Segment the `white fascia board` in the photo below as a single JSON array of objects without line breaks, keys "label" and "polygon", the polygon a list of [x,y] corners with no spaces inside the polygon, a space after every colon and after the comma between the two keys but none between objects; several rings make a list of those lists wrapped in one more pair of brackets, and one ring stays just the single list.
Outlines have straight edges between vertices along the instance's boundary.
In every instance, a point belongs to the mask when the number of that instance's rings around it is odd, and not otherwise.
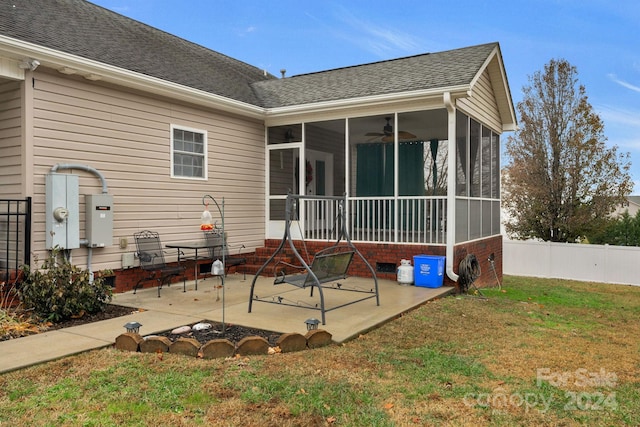
[{"label": "white fascia board", "polygon": [[366,97],[327,101],[323,102],[266,109],[267,122],[271,119],[277,120],[288,117],[312,114],[321,114],[331,113],[332,116],[349,117],[359,116],[358,111],[366,111],[372,108],[378,108],[387,112],[392,108],[396,109],[403,104],[421,102],[432,100],[441,100],[444,92],[450,92],[453,98],[466,97],[470,89],[469,85],[461,85],[452,87],[443,87],[432,89],[399,93],[378,95]]},{"label": "white fascia board", "polygon": [[142,91],[200,105],[235,113],[242,116],[260,119],[264,119],[264,108],[234,100],[207,92],[110,65],[97,61],[84,58],[0,35],[0,56],[6,56],[18,60],[26,58],[33,58],[40,61],[40,66],[59,70],[66,69],[66,73],[84,76],[90,80],[99,80]]},{"label": "white fascia board", "polygon": [[25,69],[19,67],[19,61],[11,58],[0,57],[0,77],[7,78],[13,80],[25,80]]}]

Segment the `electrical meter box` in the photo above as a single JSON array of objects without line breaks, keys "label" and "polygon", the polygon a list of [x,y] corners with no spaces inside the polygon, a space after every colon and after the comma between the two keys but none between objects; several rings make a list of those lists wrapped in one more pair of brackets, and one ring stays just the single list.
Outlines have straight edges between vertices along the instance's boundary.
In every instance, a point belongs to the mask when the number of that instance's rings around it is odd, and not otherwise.
[{"label": "electrical meter box", "polygon": [[88,246],[93,248],[111,246],[113,243],[113,196],[106,194],[90,194],[85,196],[85,208],[86,238],[88,242]]},{"label": "electrical meter box", "polygon": [[46,249],[52,249],[58,247],[65,249],[75,249],[80,247],[79,230],[79,176],[70,174],[51,173],[46,175],[45,180],[45,209]]}]

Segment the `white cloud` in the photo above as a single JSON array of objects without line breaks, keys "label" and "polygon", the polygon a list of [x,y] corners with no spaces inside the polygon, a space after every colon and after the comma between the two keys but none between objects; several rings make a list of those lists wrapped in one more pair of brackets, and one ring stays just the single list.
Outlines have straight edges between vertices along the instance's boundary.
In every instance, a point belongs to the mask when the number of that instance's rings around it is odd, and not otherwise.
[{"label": "white cloud", "polygon": [[595,108],[599,113],[600,117],[607,123],[618,124],[628,127],[636,127],[640,128],[640,111],[634,111],[608,105],[605,104]]},{"label": "white cloud", "polygon": [[637,86],[627,82],[623,80],[618,79],[616,75],[614,74],[609,74],[608,77],[615,83],[621,86],[636,92],[640,92],[640,86]]},{"label": "white cloud", "polygon": [[345,24],[348,28],[345,32],[344,28],[341,33],[344,38],[370,52],[382,58],[386,58],[390,56],[398,56],[398,52],[403,55],[415,54],[424,50],[424,43],[418,38],[413,35],[383,23],[377,23],[361,19],[355,16],[348,10],[342,6],[337,9],[335,13],[339,20]]}]

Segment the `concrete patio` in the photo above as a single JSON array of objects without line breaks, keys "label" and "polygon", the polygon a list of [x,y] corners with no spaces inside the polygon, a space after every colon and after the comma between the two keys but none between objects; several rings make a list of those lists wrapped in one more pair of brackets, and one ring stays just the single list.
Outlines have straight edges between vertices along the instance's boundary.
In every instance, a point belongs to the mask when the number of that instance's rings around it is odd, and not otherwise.
[{"label": "concrete patio", "polygon": [[[185,293],[181,282],[163,288],[159,299],[156,288],[139,289],[136,294],[131,291],[114,295],[112,303],[132,308],[132,314],[122,317],[35,335],[18,339],[0,342],[0,373],[56,359],[88,350],[110,346],[115,342],[115,338],[124,332],[124,324],[130,321],[141,322],[140,335],[149,335],[204,320],[215,321],[284,333],[295,332],[303,334],[307,332],[305,321],[310,318],[321,318],[320,311],[302,307],[314,306],[319,301],[316,290],[312,299],[309,295],[309,289],[300,289],[286,284],[274,286],[272,278],[258,277],[254,293],[262,299],[277,301],[279,295],[284,302],[300,305],[294,307],[276,303],[254,302],[252,312],[248,313],[249,293],[253,276],[238,274],[233,274],[226,277],[224,290],[219,287],[220,281],[216,276],[198,280],[197,291],[194,281],[188,282]],[[380,306],[373,298],[326,312],[326,324],[318,327],[329,332],[336,343],[347,341],[376,327],[432,299],[444,296],[453,291],[450,287],[431,288],[399,285],[396,281],[379,280]],[[353,300],[362,298],[363,294],[339,290],[324,290],[326,310]],[[352,277],[339,282],[346,288],[370,289],[374,287],[372,279]]]},{"label": "concrete patio", "polygon": [[[215,321],[224,321],[228,323],[284,333],[293,332],[306,333],[305,319],[320,318],[320,310],[308,309],[319,302],[317,290],[311,298],[308,290],[285,284],[273,286],[273,278],[258,277],[254,293],[262,299],[277,301],[279,295],[283,301],[300,305],[295,307],[274,303],[267,303],[254,300],[252,312],[248,314],[249,293],[253,276],[247,276],[245,280],[242,274],[232,274],[225,279],[225,290],[216,287],[221,283],[215,276],[199,280],[197,292],[193,282],[187,283],[187,293],[179,283],[163,289],[159,299],[155,288],[140,290],[135,294],[131,292],[115,295],[113,302],[117,304],[172,315],[184,316],[197,321],[205,319]],[[326,312],[326,324],[318,326],[331,333],[335,342],[344,342],[428,301],[449,293],[453,288],[446,287],[432,288],[399,285],[396,281],[379,280],[380,307],[376,305],[374,298]],[[346,291],[324,289],[326,310],[362,298],[365,294]],[[373,279],[351,277],[340,281],[343,288],[354,288],[368,290],[374,287]],[[140,334],[157,332],[156,328],[151,325],[144,325]]]}]

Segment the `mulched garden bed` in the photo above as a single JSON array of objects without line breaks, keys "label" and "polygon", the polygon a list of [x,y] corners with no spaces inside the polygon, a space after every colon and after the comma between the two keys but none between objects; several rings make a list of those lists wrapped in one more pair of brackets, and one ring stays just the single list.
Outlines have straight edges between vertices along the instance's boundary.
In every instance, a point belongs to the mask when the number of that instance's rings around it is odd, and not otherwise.
[{"label": "mulched garden bed", "polygon": [[137,310],[130,307],[119,306],[108,303],[104,310],[100,312],[91,314],[86,314],[82,316],[54,323],[48,322],[23,324],[21,328],[13,329],[6,333],[0,335],[0,342],[12,339],[16,339],[27,336],[39,333],[92,323],[98,321],[111,319],[131,314]]},{"label": "mulched garden bed", "polygon": [[[225,332],[222,333],[222,324],[218,322],[207,320],[186,325],[192,327],[197,323],[208,323],[212,325],[210,329],[198,331],[192,329],[188,332],[183,334],[172,334],[170,330],[155,334],[157,336],[164,336],[173,342],[179,338],[194,338],[203,345],[211,340],[221,338],[226,339],[235,344],[244,338],[250,336],[259,336],[265,338],[271,346],[275,346],[277,340],[281,334],[270,331],[245,327],[226,323]],[[41,332],[56,330],[124,316],[137,312],[138,310],[134,308],[111,304],[107,304],[104,310],[100,312],[91,314],[86,314],[82,316],[55,323],[38,325],[36,332],[36,328],[25,330],[21,332],[15,331],[11,333],[0,336],[0,341],[15,339]],[[143,335],[145,331],[141,331]]]},{"label": "mulched garden bed", "polygon": [[91,314],[86,314],[80,317],[70,319],[60,322],[52,324],[47,330],[54,330],[81,325],[128,315],[138,311],[138,310],[134,308],[110,304],[108,304],[103,311]]},{"label": "mulched garden bed", "polygon": [[[201,345],[215,339],[226,339],[233,343],[237,344],[242,339],[249,336],[258,336],[267,340],[271,346],[275,346],[277,341],[281,334],[276,332],[246,327],[227,323],[223,333],[222,323],[208,320],[204,320],[188,325],[192,329],[186,333],[178,334],[171,333],[173,330],[155,334],[152,335],[166,337],[173,342],[180,338],[195,338]],[[194,330],[193,326],[199,323],[212,325],[211,329],[199,330]]]}]

